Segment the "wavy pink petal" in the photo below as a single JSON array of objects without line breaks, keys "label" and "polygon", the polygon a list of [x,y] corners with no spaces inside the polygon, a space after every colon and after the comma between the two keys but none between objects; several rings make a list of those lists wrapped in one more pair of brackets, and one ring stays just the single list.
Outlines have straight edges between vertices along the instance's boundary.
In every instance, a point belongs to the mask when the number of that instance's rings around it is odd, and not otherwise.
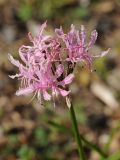
[{"label": "wavy pink petal", "polygon": [[79,36],[81,45],[85,45],[85,39],[86,37],[85,28],[82,24],[81,27],[80,38]]},{"label": "wavy pink petal", "polygon": [[96,30],[94,30],[93,32],[92,30],[90,41],[88,44],[87,48],[89,49],[89,48],[93,47],[94,44],[97,38],[98,34]]},{"label": "wavy pink petal", "polygon": [[60,94],[63,96],[67,96],[70,92],[71,91],[67,91],[63,89],[59,89]]},{"label": "wavy pink petal", "polygon": [[11,54],[8,54],[8,58],[12,64],[18,67],[20,67],[20,65],[21,65],[19,61],[14,59]]},{"label": "wavy pink petal", "polygon": [[49,100],[51,100],[51,96],[47,91],[43,91],[43,95],[44,99],[48,101]]},{"label": "wavy pink petal", "polygon": [[30,86],[26,88],[19,89],[16,93],[17,96],[22,95],[27,95],[34,92],[34,88],[31,86]]},{"label": "wavy pink petal", "polygon": [[60,37],[64,35],[64,33],[62,27],[59,28],[61,29],[55,29],[55,32],[59,38]]},{"label": "wavy pink petal", "polygon": [[24,63],[28,63],[28,56],[27,58],[29,51],[28,50],[33,48],[31,46],[27,46],[23,45],[19,48],[19,53],[20,57]]},{"label": "wavy pink petal", "polygon": [[109,47],[106,51],[102,51],[99,55],[95,55],[92,57],[96,58],[103,57],[107,55],[110,50],[110,49]]},{"label": "wavy pink petal", "polygon": [[74,33],[75,31],[75,26],[72,24],[71,23],[70,33]]},{"label": "wavy pink petal", "polygon": [[64,70],[64,66],[61,64],[60,63],[57,67],[56,72],[57,73],[55,73],[57,77],[60,77]]},{"label": "wavy pink petal", "polygon": [[16,75],[9,75],[9,77],[13,79],[16,78],[20,77],[22,75],[18,74],[14,74]]},{"label": "wavy pink petal", "polygon": [[69,84],[73,81],[74,75],[72,74],[70,74],[66,77],[65,77],[64,81],[63,79],[64,84]]}]

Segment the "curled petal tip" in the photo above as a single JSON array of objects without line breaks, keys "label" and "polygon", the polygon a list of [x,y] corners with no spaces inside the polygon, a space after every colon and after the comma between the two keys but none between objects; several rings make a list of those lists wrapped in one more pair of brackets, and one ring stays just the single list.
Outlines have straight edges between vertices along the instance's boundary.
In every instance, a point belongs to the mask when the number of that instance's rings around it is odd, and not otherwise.
[{"label": "curled petal tip", "polygon": [[33,93],[34,89],[31,87],[26,87],[28,88],[23,88],[18,90],[17,92],[16,90],[16,95],[18,96],[23,95],[27,95],[31,93]]},{"label": "curled petal tip", "polygon": [[91,38],[95,39],[96,41],[98,34],[99,33],[95,30],[93,30],[91,34]]},{"label": "curled petal tip", "polygon": [[20,66],[20,62],[19,61],[14,59],[11,54],[8,53],[8,58],[10,62],[14,65],[18,67]]},{"label": "curled petal tip", "polygon": [[60,94],[64,97],[66,97],[70,92],[71,91],[62,90],[64,89],[59,89]]},{"label": "curled petal tip", "polygon": [[44,99],[48,101],[51,100],[51,95],[46,91],[44,91],[43,94]]},{"label": "curled petal tip", "polygon": [[14,74],[16,75],[7,75],[12,79],[13,79],[17,77],[17,78],[21,75],[18,74]]},{"label": "curled petal tip", "polygon": [[59,38],[62,34],[63,36],[63,31],[61,27],[60,29],[55,29],[55,32]]},{"label": "curled petal tip", "polygon": [[70,98],[66,97],[66,103],[69,109],[71,108],[71,102]]},{"label": "curled petal tip", "polygon": [[64,66],[61,64],[59,64],[56,71],[56,76],[58,77],[62,76],[61,75],[64,71]]},{"label": "curled petal tip", "polygon": [[32,43],[34,39],[31,32],[30,33],[29,31],[28,36],[29,39]]},{"label": "curled petal tip", "polygon": [[74,75],[72,73],[70,74],[66,77],[65,78],[63,81],[65,84],[69,84],[73,81]]},{"label": "curled petal tip", "polygon": [[71,29],[75,30],[75,25],[73,24],[71,24]]},{"label": "curled petal tip", "polygon": [[101,57],[103,57],[108,54],[111,49],[112,48],[108,48],[107,50],[102,52],[101,55]]},{"label": "curled petal tip", "polygon": [[84,25],[81,25],[81,31],[84,31],[85,29]]}]

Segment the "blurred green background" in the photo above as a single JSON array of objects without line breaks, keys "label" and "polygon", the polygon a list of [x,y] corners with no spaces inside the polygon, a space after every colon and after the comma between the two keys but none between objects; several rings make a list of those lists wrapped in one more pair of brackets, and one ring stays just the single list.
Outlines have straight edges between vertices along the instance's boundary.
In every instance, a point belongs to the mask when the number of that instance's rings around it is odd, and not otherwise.
[{"label": "blurred green background", "polygon": [[[56,108],[54,108],[52,103],[48,102],[44,106],[40,106],[39,102],[36,99],[30,103],[28,103],[32,97],[19,97],[15,96],[15,91],[18,89],[19,85],[17,80],[11,80],[8,75],[16,73],[17,69],[8,61],[7,54],[11,53],[14,57],[19,58],[18,53],[18,49],[22,44],[26,45],[30,43],[26,34],[30,31],[34,34],[38,32],[40,24],[47,20],[48,26],[45,33],[53,34],[55,28],[63,26],[65,33],[69,30],[70,25],[74,24],[78,30],[81,24],[85,25],[88,39],[92,30],[97,29],[99,35],[95,46],[90,53],[97,54],[110,47],[111,49],[110,53],[104,58],[95,61],[94,66],[96,72],[91,72],[81,66],[77,66],[75,72],[76,76],[74,82],[71,86],[72,96],[74,107],[76,111],[80,132],[91,142],[98,145],[101,148],[109,155],[120,149],[120,70],[120,0],[0,0],[0,160],[78,160],[77,146],[74,140],[71,136],[71,125],[68,108],[66,107],[64,98],[59,97],[56,101]],[[85,145],[84,147],[87,159],[90,160],[100,160],[99,156],[96,152],[91,150]],[[54,126],[53,122],[63,125],[68,129],[59,129]]]}]

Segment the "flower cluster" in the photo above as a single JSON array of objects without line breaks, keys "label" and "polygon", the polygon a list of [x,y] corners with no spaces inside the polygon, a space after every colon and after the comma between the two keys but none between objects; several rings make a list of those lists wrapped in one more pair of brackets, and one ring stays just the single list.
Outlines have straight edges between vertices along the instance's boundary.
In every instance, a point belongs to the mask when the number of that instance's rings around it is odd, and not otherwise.
[{"label": "flower cluster", "polygon": [[85,61],[89,68],[92,68],[92,62],[95,58],[102,57],[108,53],[109,49],[105,51],[98,55],[92,55],[88,53],[88,50],[93,47],[94,44],[97,38],[97,32],[95,31],[92,32],[90,42],[87,44],[85,43],[86,37],[84,26],[81,26],[81,30],[80,31],[76,30],[74,25],[71,25],[70,31],[66,34],[63,31],[62,27],[59,29],[55,29],[55,36],[52,36],[44,35],[44,30],[46,26],[46,21],[45,23],[41,25],[39,32],[37,36],[33,37],[31,33],[28,33],[29,38],[33,45],[32,46],[28,46],[22,45],[19,49],[19,55],[22,61],[22,63],[21,63],[17,60],[14,59],[10,54],[8,55],[10,62],[14,65],[19,68],[19,73],[15,75],[11,75],[10,77],[14,79],[14,78],[18,78],[21,82],[21,86],[20,88],[16,93],[16,95],[26,95],[32,93],[37,96],[40,101],[41,101],[42,96],[44,100],[49,100],[60,93],[62,96],[66,96],[71,92],[68,90],[68,86],[72,81],[74,77],[73,71],[76,63],[77,62]]}]

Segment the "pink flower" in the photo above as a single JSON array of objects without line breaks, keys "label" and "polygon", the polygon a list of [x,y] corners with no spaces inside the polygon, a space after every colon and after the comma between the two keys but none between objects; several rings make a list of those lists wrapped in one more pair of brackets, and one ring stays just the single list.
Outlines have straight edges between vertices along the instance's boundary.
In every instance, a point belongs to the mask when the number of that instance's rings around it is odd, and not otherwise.
[{"label": "pink flower", "polygon": [[[58,40],[58,39],[53,38],[53,39],[49,36],[43,35],[43,31],[46,25],[46,23],[44,23],[41,27],[38,36],[37,36],[33,38],[30,33],[29,35],[30,39],[33,44],[33,46],[24,46],[20,47],[19,52],[20,57],[23,62],[23,64],[16,60],[9,54],[8,57],[11,63],[17,67],[18,67],[19,71],[19,73],[15,75],[9,76],[12,78],[18,78],[21,82],[21,86],[19,90],[16,93],[17,96],[22,95],[27,95],[33,93],[37,96],[41,103],[41,97],[43,97],[45,101],[46,100],[50,100],[54,95],[61,94],[62,96],[66,96],[71,92],[67,90],[66,89],[66,85],[70,84],[72,82],[73,78],[74,77],[72,73],[63,77],[62,75],[64,71],[64,67],[62,63],[59,56],[60,54],[60,44]],[[55,64],[56,60],[58,60],[57,64]]]},{"label": "pink flower", "polygon": [[95,58],[103,57],[104,56],[108,53],[110,49],[109,49],[106,51],[101,52],[99,55],[93,55],[89,53],[88,54],[89,48],[90,50],[93,46],[97,38],[97,34],[96,30],[92,31],[91,36],[91,38],[87,45],[86,42],[86,36],[85,29],[83,25],[81,27],[81,31],[76,30],[74,25],[72,23],[70,30],[67,34],[64,33],[62,27],[60,29],[56,29],[55,31],[58,37],[62,39],[65,44],[67,53],[68,53],[68,56],[67,61],[70,61],[74,63],[77,62],[85,61],[89,67],[90,68],[92,68],[92,63]]},{"label": "pink flower", "polygon": [[[88,50],[92,48],[97,38],[97,32],[95,31],[94,30],[91,34],[91,38],[88,44],[86,44],[86,35],[85,31],[84,26],[81,26],[81,31],[76,30],[74,25],[71,25],[71,28],[67,35],[63,33],[62,26],[60,29],[56,29],[55,31],[57,35],[53,37],[48,35],[44,35],[44,30],[46,26],[46,22],[41,25],[39,33],[34,38],[30,33],[28,34],[29,38],[32,43],[32,45],[31,46],[27,46],[23,45],[19,48],[19,55],[22,61],[22,63],[15,59],[9,54],[8,57],[11,63],[17,67],[18,67],[19,71],[19,73],[15,75],[11,75],[10,77],[14,79],[15,78],[19,78],[17,79],[21,81],[21,86],[19,89],[16,93],[17,96],[22,95],[27,95],[33,93],[34,93],[34,96],[37,96],[41,103],[42,96],[44,100],[49,100],[55,96],[59,94],[63,96],[67,96],[70,92],[68,89],[68,85],[72,82],[74,77],[73,72],[75,65],[76,62],[83,61],[87,62],[88,66],[91,68],[94,58],[102,57],[106,55],[108,53],[109,49],[108,50],[101,53],[102,54],[96,55],[88,54]],[[61,54],[64,53],[64,52],[68,54],[64,56]],[[61,42],[61,38],[62,40],[64,42]]]},{"label": "pink flower", "polygon": [[52,95],[54,95],[61,94],[62,96],[66,96],[71,92],[66,90],[65,89],[65,85],[67,85],[71,83],[73,79],[73,74],[70,74],[63,79],[62,80],[58,80],[58,79],[64,71],[64,67],[62,64],[58,65],[56,70],[53,75],[52,71],[52,67],[50,63],[48,62],[46,62],[43,68],[39,68],[39,66],[37,66],[33,68],[31,66],[27,67],[22,65],[19,61],[14,59],[11,55],[9,55],[9,59],[13,65],[17,66],[19,68],[19,72],[21,73],[9,77],[14,78],[16,77],[20,79],[21,81],[22,88],[19,89],[16,93],[16,95],[26,95],[34,92],[38,96],[39,100],[42,95],[45,100],[49,100],[51,99],[51,95],[48,92],[50,91]]}]

